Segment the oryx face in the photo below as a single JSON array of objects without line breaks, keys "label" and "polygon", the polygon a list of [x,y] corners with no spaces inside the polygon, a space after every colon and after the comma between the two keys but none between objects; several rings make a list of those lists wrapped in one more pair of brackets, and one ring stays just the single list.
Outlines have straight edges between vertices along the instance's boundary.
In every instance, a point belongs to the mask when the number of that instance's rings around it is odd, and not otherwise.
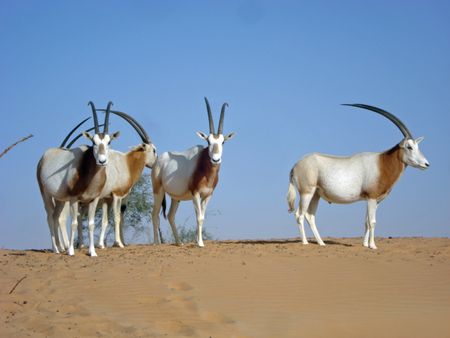
[{"label": "oryx face", "polygon": [[223,144],[234,136],[234,133],[231,133],[225,136],[221,134],[211,134],[207,135],[201,132],[197,132],[197,135],[208,142],[208,152],[210,160],[213,165],[217,165],[221,163],[222,160]]},{"label": "oryx face", "polygon": [[211,135],[213,134],[209,135],[207,140],[208,144],[208,152],[210,160],[213,165],[220,164],[221,162],[223,147],[224,139],[223,135]]},{"label": "oryx face", "polygon": [[93,153],[95,159],[97,164],[101,166],[106,166],[108,162],[108,158],[109,148],[111,141],[119,136],[119,131],[111,135],[101,133],[99,134],[95,134],[92,136],[88,133],[84,131],[83,135],[92,141]]},{"label": "oryx face", "polygon": [[403,159],[404,163],[413,167],[418,168],[423,170],[429,168],[429,163],[425,157],[422,153],[419,148],[419,144],[423,139],[423,137],[420,137],[414,140],[410,138],[403,141],[400,145],[404,150]]}]

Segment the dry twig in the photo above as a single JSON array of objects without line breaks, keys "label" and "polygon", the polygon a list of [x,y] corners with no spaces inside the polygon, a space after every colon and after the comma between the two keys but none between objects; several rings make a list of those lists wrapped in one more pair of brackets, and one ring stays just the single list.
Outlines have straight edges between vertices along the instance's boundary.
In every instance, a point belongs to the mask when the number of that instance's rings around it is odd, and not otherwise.
[{"label": "dry twig", "polygon": [[34,136],[31,134],[27,136],[22,138],[16,142],[11,145],[7,148],[0,154],[0,158],[4,155],[14,147],[18,144],[27,140]]},{"label": "dry twig", "polygon": [[16,282],[12,289],[10,290],[9,294],[12,294],[16,288],[27,276],[26,274],[25,276],[24,276]]}]

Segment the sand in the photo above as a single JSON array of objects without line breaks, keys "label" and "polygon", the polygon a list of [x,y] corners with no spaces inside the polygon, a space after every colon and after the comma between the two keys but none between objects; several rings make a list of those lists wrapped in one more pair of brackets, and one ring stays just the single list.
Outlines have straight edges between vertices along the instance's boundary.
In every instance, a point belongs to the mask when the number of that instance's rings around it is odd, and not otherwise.
[{"label": "sand", "polygon": [[377,240],[378,251],[362,248],[360,238],[328,238],[326,248],[313,244],[305,246],[295,240],[206,242],[205,249],[190,244],[179,247],[168,245],[155,246],[147,245],[98,250],[99,257],[88,258],[86,250],[76,251],[76,256],[57,255],[46,251],[22,251],[0,250],[0,337],[250,337],[450,337],[450,238],[398,238]]}]

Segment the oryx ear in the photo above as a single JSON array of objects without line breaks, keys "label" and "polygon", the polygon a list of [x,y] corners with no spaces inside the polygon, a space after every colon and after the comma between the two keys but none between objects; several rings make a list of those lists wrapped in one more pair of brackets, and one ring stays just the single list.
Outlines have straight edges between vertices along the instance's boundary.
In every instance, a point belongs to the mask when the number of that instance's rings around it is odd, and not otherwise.
[{"label": "oryx ear", "polygon": [[87,131],[83,131],[82,134],[84,137],[92,141],[93,141],[93,136],[90,135]]},{"label": "oryx ear", "polygon": [[229,140],[235,136],[235,133],[233,132],[229,134],[224,137],[224,142]]},{"label": "oryx ear", "polygon": [[415,140],[416,144],[418,144],[423,141],[424,137],[422,136],[420,137],[419,137],[416,139]]},{"label": "oryx ear", "polygon": [[201,138],[207,141],[208,140],[208,136],[207,135],[203,133],[198,131],[198,132],[195,133]]},{"label": "oryx ear", "polygon": [[118,138],[120,135],[120,131],[118,131],[116,132],[111,135],[110,136],[110,140],[112,140]]}]

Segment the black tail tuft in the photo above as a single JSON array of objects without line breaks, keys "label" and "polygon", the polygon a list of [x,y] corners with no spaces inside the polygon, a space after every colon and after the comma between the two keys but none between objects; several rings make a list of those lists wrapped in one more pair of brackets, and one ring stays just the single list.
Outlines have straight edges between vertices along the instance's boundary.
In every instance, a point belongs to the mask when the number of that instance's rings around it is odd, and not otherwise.
[{"label": "black tail tuft", "polygon": [[162,202],[162,208],[161,212],[164,218],[167,219],[166,214],[166,199],[165,194]]}]

